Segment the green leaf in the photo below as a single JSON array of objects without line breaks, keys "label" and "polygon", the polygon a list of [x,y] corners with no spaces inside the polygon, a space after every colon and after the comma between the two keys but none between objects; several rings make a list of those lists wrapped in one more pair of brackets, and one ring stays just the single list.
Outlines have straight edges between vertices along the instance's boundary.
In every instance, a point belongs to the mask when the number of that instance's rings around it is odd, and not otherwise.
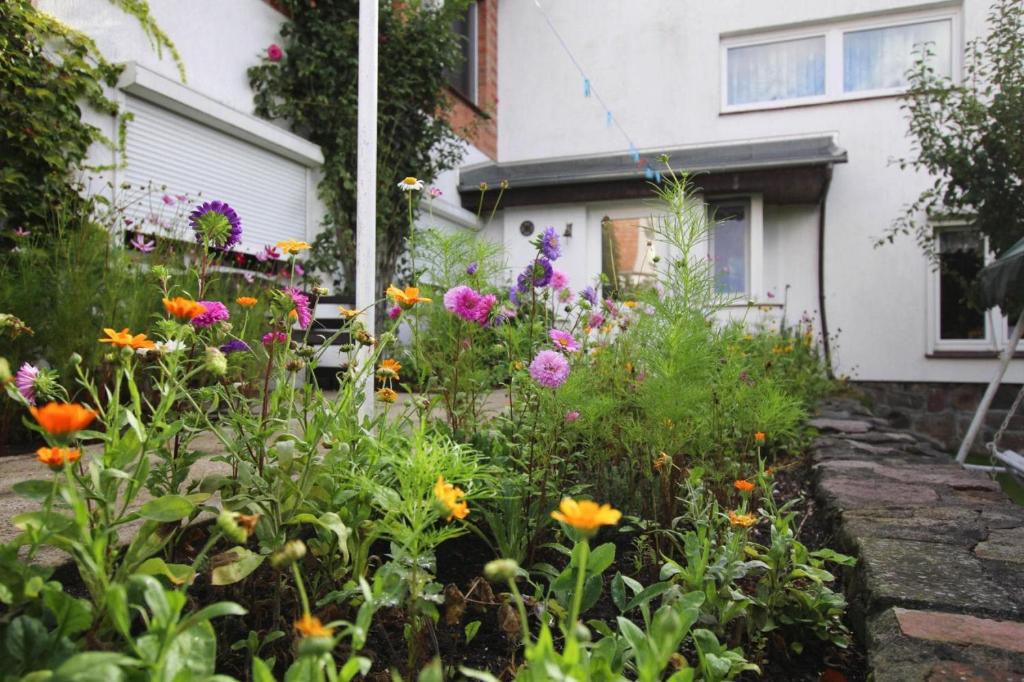
[{"label": "green leaf", "polygon": [[464,632],[466,639],[466,645],[470,644],[478,632],[481,626],[481,621],[476,620],[468,623],[464,628]]},{"label": "green leaf", "polygon": [[212,570],[211,583],[218,586],[229,585],[240,581],[249,575],[261,565],[266,557],[241,546],[237,546],[218,556],[218,561],[222,559],[229,562],[217,566]]},{"label": "green leaf", "polygon": [[86,630],[92,625],[93,617],[93,612],[91,603],[83,599],[79,599],[58,590],[48,590],[43,593],[43,600],[45,605],[55,616],[59,632],[66,636],[73,635]]},{"label": "green leaf", "polygon": [[190,584],[194,578],[194,572],[190,566],[181,564],[168,564],[158,557],[153,557],[140,564],[136,569],[135,573],[146,575],[160,575],[165,577],[174,585],[181,585]]},{"label": "green leaf", "polygon": [[54,672],[51,682],[120,682],[125,679],[123,667],[135,668],[139,666],[139,662],[132,658],[118,653],[102,652],[85,652],[74,655],[57,668]]},{"label": "green leaf", "polygon": [[656,597],[662,594],[673,586],[670,582],[659,582],[651,585],[645,588],[630,601],[622,611],[627,612],[645,603],[649,602]]},{"label": "green leaf", "polygon": [[38,480],[27,480],[15,483],[12,487],[13,491],[17,494],[30,499],[43,500],[55,489],[52,481]]},{"label": "green leaf", "polygon": [[277,682],[269,666],[260,657],[253,657],[252,664],[252,682]]},{"label": "green leaf", "polygon": [[216,654],[216,636],[212,626],[207,619],[181,632],[174,638],[167,652],[161,678],[167,680],[180,679],[184,680],[203,679],[214,673]]},{"label": "green leaf", "polygon": [[594,549],[590,554],[587,563],[587,572],[595,574],[601,574],[614,562],[615,556],[615,545],[612,543],[605,543]]},{"label": "green leaf", "polygon": [[166,495],[150,501],[142,505],[139,510],[140,516],[152,520],[165,523],[177,521],[188,516],[195,508],[194,503],[185,496],[177,495]]}]

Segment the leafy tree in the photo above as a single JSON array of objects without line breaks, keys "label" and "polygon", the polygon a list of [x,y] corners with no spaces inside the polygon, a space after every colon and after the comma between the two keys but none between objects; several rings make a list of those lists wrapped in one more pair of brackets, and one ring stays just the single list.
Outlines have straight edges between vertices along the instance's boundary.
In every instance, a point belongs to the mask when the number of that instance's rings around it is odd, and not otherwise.
[{"label": "leafy tree", "polygon": [[[334,286],[351,294],[354,283],[355,251],[358,18],[358,3],[354,0],[286,0],[281,3],[291,16],[282,28],[284,55],[278,62],[268,58],[248,71],[258,114],[268,118],[287,120],[294,131],[321,146],[325,158],[320,193],[328,208],[325,229],[315,242],[311,265],[332,277]],[[395,277],[408,234],[407,199],[396,187],[401,178],[412,175],[429,182],[440,172],[454,167],[461,157],[462,146],[446,118],[451,105],[446,89],[446,73],[457,66],[461,58],[459,39],[451,30],[453,20],[466,9],[467,0],[432,3],[415,1],[400,3],[380,0],[377,229],[377,282],[384,287]]]},{"label": "leafy tree", "polygon": [[934,180],[907,209],[903,216],[897,219],[880,242],[891,242],[898,234],[912,234],[930,257],[937,258],[937,236],[928,218],[967,216],[997,256],[1015,243],[1024,233],[1020,222],[1024,215],[1024,86],[1024,4],[1018,0],[997,0],[989,12],[987,34],[969,42],[965,50],[964,77],[960,82],[936,74],[924,48],[909,74],[909,90],[904,108],[908,115],[910,132],[915,141],[915,157],[899,161],[901,168],[927,172]]}]

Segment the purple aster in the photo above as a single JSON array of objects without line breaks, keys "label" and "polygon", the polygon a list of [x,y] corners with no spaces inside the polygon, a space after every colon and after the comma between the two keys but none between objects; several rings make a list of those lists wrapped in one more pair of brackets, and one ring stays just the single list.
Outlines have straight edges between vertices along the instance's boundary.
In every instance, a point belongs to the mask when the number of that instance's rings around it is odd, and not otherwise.
[{"label": "purple aster", "polygon": [[535,287],[542,288],[548,285],[551,280],[553,269],[549,260],[542,256],[533,260],[519,276],[517,282],[518,287],[521,293],[529,291],[531,287]]},{"label": "purple aster", "polygon": [[553,226],[548,226],[541,236],[540,245],[540,251],[546,258],[552,261],[556,260],[561,256],[559,237]]},{"label": "purple aster", "polygon": [[491,310],[497,301],[497,297],[492,294],[482,295],[465,285],[459,285],[449,290],[444,296],[444,304],[446,309],[464,320],[475,322],[482,325],[486,324]]},{"label": "purple aster", "polygon": [[514,309],[504,307],[494,317],[492,323],[493,326],[500,326],[507,323],[518,316]]},{"label": "purple aster", "polygon": [[204,238],[212,246],[228,249],[239,243],[242,232],[241,220],[233,208],[226,203],[221,201],[204,202],[194,209],[190,216],[190,225],[196,233],[199,242],[203,244]]},{"label": "purple aster", "polygon": [[465,271],[467,275],[472,276],[477,272],[478,268],[478,262],[471,262],[467,267]]},{"label": "purple aster", "polygon": [[387,312],[389,319],[393,320],[397,319],[400,315],[402,311],[401,306],[395,305]]},{"label": "purple aster", "polygon": [[573,423],[577,421],[580,416],[580,411],[570,411],[566,412],[564,419],[568,423]]},{"label": "purple aster", "polygon": [[155,248],[156,244],[155,240],[151,241],[146,239],[144,235],[138,233],[129,243],[130,246],[143,253],[151,253]]},{"label": "purple aster", "polygon": [[262,343],[267,346],[277,343],[285,343],[288,337],[286,333],[282,331],[272,331],[265,334],[262,338]]},{"label": "purple aster", "polygon": [[560,353],[550,350],[541,350],[529,365],[530,376],[540,385],[547,388],[557,388],[566,382],[570,369],[568,360]]},{"label": "purple aster", "polygon": [[597,297],[596,291],[593,286],[588,286],[583,289],[580,294],[582,298],[592,305],[596,305]]},{"label": "purple aster", "polygon": [[230,315],[228,309],[223,303],[216,301],[198,301],[198,303],[204,307],[204,312],[195,317],[191,321],[192,325],[197,328],[207,328],[212,326],[218,322],[228,320]]},{"label": "purple aster", "polygon": [[509,291],[509,299],[512,304],[516,306],[521,305],[521,301],[520,296],[523,292],[519,288],[518,286],[512,286]]},{"label": "purple aster", "polygon": [[239,352],[247,352],[252,350],[244,341],[237,339],[232,339],[220,346],[220,351],[225,354],[229,354]]},{"label": "purple aster", "polygon": [[557,329],[551,329],[549,332],[549,337],[558,349],[570,352],[575,352],[579,350],[580,346],[578,342],[574,339],[572,335],[564,331]]},{"label": "purple aster", "polygon": [[15,376],[14,381],[16,388],[29,404],[34,405],[36,397],[36,387],[35,382],[39,375],[40,370],[26,361],[19,369]]},{"label": "purple aster", "polygon": [[175,202],[175,198],[167,194],[164,194],[162,198],[163,203],[167,205],[173,205]]},{"label": "purple aster", "polygon": [[312,313],[310,308],[308,296],[299,289],[295,287],[287,287],[282,291],[290,297],[294,305],[293,311],[297,319],[301,329],[308,329],[312,321]]}]

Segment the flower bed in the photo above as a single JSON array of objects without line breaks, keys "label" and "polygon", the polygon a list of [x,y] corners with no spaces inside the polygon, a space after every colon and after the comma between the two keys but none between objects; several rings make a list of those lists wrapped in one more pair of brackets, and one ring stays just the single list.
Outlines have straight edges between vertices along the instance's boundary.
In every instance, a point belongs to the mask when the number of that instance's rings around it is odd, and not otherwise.
[{"label": "flower bed", "polygon": [[[38,501],[38,510],[12,519],[22,533],[0,551],[0,644],[15,676],[53,670],[54,679],[287,679],[405,678],[723,680],[785,668],[805,652],[838,651],[851,643],[834,571],[852,561],[839,553],[805,544],[801,494],[777,494],[804,440],[806,407],[826,389],[809,326],[777,331],[713,322],[728,300],[718,293],[707,260],[696,257],[711,228],[683,176],[666,182],[657,231],[672,255],[657,263],[658,278],[627,291],[590,285],[576,292],[557,266],[561,247],[553,228],[538,236],[535,255],[507,290],[499,253],[466,237],[410,233],[412,285],[386,289],[387,330],[373,336],[361,320],[373,311],[343,311],[350,359],[332,396],[307,381],[325,347],[307,343],[319,288],[288,285],[226,302],[209,298],[214,259],[239,239],[240,219],[222,202],[207,202],[190,214],[201,256],[186,273],[161,272],[154,294],[164,311],[146,330],[107,328],[96,342],[111,347],[100,371],[74,362],[74,379],[24,365],[6,388],[38,439],[41,478],[18,484],[16,491]],[[204,454],[192,445],[201,433],[213,434],[231,474],[192,480],[189,469]],[[60,582],[29,560],[44,545],[63,551],[76,570]],[[497,387],[507,398],[506,410],[487,415],[480,404]],[[278,243],[294,274],[306,243]],[[361,411],[365,381],[376,381],[375,415]],[[422,391],[400,405],[396,389],[411,377]],[[122,526],[139,524],[125,545],[118,540]],[[102,446],[83,456],[86,441]],[[423,189],[413,178],[402,191]],[[204,511],[216,521],[196,523]]]}]

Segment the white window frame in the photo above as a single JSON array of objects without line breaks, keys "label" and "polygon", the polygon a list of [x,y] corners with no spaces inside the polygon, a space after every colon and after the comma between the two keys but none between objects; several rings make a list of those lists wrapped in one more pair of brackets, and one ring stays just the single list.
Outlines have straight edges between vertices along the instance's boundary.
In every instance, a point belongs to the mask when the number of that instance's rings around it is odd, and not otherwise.
[{"label": "white window frame", "polygon": [[[927,11],[892,13],[870,17],[838,21],[834,23],[764,30],[756,33],[724,34],[720,36],[720,113],[765,110],[876,98],[898,95],[906,91],[905,87],[885,88],[844,92],[844,72],[843,46],[845,33],[897,27],[943,20],[950,20],[951,34],[951,76],[958,82],[962,72],[962,25],[959,7],[946,7]],[[825,37],[825,94],[819,95],[733,105],[728,103],[728,51],[733,48],[758,46],[794,40]]]},{"label": "white window frame", "polygon": [[[996,353],[1005,348],[1010,332],[1011,326],[1006,316],[998,306],[985,311],[985,337],[981,339],[942,339],[941,334],[941,274],[937,265],[930,263],[927,272],[926,293],[927,355],[946,352],[965,352]],[[935,223],[936,232],[971,231],[970,227],[966,222],[945,222]],[[985,237],[983,244],[984,254],[983,265],[989,265],[995,258]]]},{"label": "white window frame", "polygon": [[[764,288],[764,203],[762,194],[713,194],[701,198],[707,212],[710,204],[720,204],[746,202],[749,211],[747,245],[747,291],[727,293],[740,299],[733,305],[745,307],[751,302],[763,305],[765,297]],[[706,242],[706,256],[710,259],[713,255],[714,226]],[[708,213],[709,219],[713,217]]]}]

